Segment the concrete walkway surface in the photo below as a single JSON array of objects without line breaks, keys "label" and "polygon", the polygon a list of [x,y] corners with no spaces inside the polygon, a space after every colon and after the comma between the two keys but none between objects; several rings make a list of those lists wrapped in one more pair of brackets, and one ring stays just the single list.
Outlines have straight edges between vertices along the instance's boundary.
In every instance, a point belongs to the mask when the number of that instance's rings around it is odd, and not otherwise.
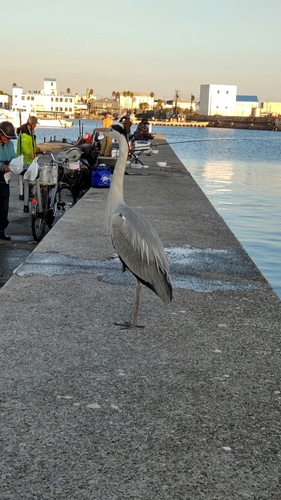
[{"label": "concrete walkway surface", "polygon": [[[104,219],[107,190],[92,189],[61,218],[0,291],[1,331],[1,499],[118,500],[134,499],[151,500],[232,500],[236,499],[277,500],[281,498],[280,444],[281,370],[281,302],[230,230],[168,145],[160,139],[158,155],[144,156],[148,169],[131,168],[124,180],[126,202],[140,211],[153,225],[167,249],[175,297],[168,307],[152,292],[142,286],[139,321],[145,328],[124,330],[115,324],[133,319],[135,280],[129,272],[123,273],[109,238],[104,231]],[[160,169],[155,163],[160,160],[168,162],[168,167]]]}]

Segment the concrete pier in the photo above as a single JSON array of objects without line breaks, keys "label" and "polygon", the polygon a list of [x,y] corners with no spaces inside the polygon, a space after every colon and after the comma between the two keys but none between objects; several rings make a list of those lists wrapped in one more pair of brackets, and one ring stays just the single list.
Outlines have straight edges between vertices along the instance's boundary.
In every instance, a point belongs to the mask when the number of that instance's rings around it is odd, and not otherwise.
[{"label": "concrete pier", "polygon": [[[154,293],[142,286],[140,313],[141,329],[122,330],[116,323],[131,321],[134,307],[135,280],[128,271],[123,274],[109,237],[104,233],[104,218],[107,190],[92,189],[61,218],[0,291],[1,331],[1,480],[1,498],[8,500],[27,499],[108,500],[119,499],[164,500],[187,500],[281,499],[280,465],[281,343],[281,302],[241,245],[169,146],[161,138],[155,140],[159,154],[143,157],[148,168],[129,168],[124,180],[126,202],[133,206],[151,222],[161,238],[168,253],[175,299],[166,307]],[[168,167],[160,168],[155,163],[166,160]]]}]

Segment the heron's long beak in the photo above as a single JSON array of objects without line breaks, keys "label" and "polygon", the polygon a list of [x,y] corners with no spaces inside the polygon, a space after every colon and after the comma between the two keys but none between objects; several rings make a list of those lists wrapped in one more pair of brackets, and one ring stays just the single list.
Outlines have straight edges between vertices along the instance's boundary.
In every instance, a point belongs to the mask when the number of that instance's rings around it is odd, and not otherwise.
[{"label": "heron's long beak", "polygon": [[94,129],[99,132],[106,132],[111,129],[111,127],[107,128],[101,128],[103,127],[99,128]]}]

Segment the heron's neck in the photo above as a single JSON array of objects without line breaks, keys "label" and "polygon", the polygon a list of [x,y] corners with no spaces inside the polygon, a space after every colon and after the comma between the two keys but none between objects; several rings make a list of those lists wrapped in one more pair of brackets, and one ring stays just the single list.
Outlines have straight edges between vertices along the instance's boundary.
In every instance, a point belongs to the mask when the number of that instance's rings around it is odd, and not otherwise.
[{"label": "heron's neck", "polygon": [[121,136],[119,140],[119,155],[115,165],[114,172],[112,177],[110,189],[108,194],[106,210],[106,226],[108,230],[110,226],[111,218],[117,207],[120,203],[124,203],[123,188],[123,181],[126,164],[128,153],[128,144],[125,137]]},{"label": "heron's neck", "polygon": [[[118,196],[120,197],[120,201],[123,201],[123,181],[127,158],[128,156],[128,144],[125,137],[121,136],[119,140],[119,155],[115,165],[110,191],[114,192]],[[122,196],[122,200],[121,199]]]}]

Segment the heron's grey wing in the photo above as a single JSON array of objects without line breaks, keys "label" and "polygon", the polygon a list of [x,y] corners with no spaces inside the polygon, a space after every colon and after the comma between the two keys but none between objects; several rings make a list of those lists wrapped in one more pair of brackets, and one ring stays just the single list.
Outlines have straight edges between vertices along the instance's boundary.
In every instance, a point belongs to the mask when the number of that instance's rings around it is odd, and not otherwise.
[{"label": "heron's grey wing", "polygon": [[172,298],[172,289],[169,274],[169,266],[163,245],[157,234],[153,228],[140,214],[130,207],[125,206],[120,213],[115,213],[112,218],[112,241],[118,255],[123,262],[140,281],[154,290],[157,295],[167,304]]}]

